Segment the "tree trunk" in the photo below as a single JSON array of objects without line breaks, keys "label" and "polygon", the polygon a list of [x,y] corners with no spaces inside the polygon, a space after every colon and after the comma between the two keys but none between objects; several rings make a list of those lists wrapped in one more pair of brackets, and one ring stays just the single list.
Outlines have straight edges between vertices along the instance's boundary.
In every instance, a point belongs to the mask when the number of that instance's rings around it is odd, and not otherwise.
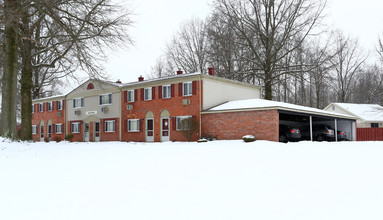
[{"label": "tree trunk", "polygon": [[21,136],[21,140],[32,140],[32,90],[33,86],[32,79],[32,54],[31,56],[32,50],[32,44],[30,39],[31,35],[30,26],[30,21],[28,12],[24,12],[22,16],[22,33],[25,38],[23,39],[21,53],[22,60],[21,85]]},{"label": "tree trunk", "polygon": [[2,83],[2,112],[1,135],[16,140],[17,136],[16,107],[17,89],[18,57],[18,36],[16,31],[14,28],[18,28],[17,15],[18,1],[10,0],[4,0],[5,16],[5,21],[4,44],[4,57],[3,70],[4,68]]}]

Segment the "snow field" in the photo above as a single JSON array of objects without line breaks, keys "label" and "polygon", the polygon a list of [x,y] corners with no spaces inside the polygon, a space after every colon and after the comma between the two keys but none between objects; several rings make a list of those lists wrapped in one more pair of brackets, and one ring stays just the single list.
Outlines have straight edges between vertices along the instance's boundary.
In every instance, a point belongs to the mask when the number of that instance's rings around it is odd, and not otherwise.
[{"label": "snow field", "polygon": [[264,141],[245,143],[239,140],[227,141],[215,141],[204,143],[128,143],[114,142],[92,143],[11,143],[0,138],[0,219],[5,220],[21,219],[56,220],[79,219],[179,220],[274,219],[311,219],[370,219],[383,219],[383,149],[383,142],[351,142],[329,143],[304,142],[284,144]]}]

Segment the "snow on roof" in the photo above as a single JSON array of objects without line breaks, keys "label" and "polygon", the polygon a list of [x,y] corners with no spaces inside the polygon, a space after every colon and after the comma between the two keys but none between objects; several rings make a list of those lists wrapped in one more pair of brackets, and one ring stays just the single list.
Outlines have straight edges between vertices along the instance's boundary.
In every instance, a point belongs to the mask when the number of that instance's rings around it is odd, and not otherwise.
[{"label": "snow on roof", "polygon": [[364,104],[344,103],[333,103],[354,115],[364,120],[365,121],[383,121],[383,107],[377,104]]},{"label": "snow on roof", "polygon": [[138,81],[126,83],[123,84],[123,86],[131,86],[133,85],[146,83],[159,81],[171,79],[176,78],[192,76],[198,75],[202,75],[202,73],[197,72],[195,73],[191,73],[176,75],[172,75],[159,78],[146,79],[143,81]]},{"label": "snow on roof", "polygon": [[212,108],[208,110],[208,112],[215,111],[221,111],[238,110],[253,109],[274,108],[282,110],[302,112],[305,113],[311,113],[313,114],[329,116],[345,118],[353,118],[352,116],[336,113],[326,111],[314,108],[303,106],[287,103],[267,100],[261,99],[247,99],[249,100],[244,100],[230,101],[220,105]]},{"label": "snow on roof", "polygon": [[32,100],[33,102],[36,101],[40,101],[52,99],[56,99],[65,97],[67,94],[63,94],[61,95],[51,96],[43,98],[34,99]]}]

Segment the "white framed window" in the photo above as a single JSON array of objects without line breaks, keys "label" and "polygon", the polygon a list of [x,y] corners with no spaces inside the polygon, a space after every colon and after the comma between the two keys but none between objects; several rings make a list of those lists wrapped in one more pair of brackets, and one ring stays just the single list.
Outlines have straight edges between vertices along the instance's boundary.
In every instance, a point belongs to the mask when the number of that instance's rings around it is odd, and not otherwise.
[{"label": "white framed window", "polygon": [[112,103],[112,94],[103,94],[99,96],[99,105],[111,105]]},{"label": "white framed window", "polygon": [[52,111],[53,109],[53,102],[48,102],[48,111]]},{"label": "white framed window", "polygon": [[43,103],[39,103],[39,112],[43,112]]},{"label": "white framed window", "polygon": [[34,104],[32,104],[32,112],[33,114],[35,109],[34,108]]},{"label": "white framed window", "polygon": [[80,108],[84,107],[84,98],[74,98],[73,101],[73,108]]},{"label": "white framed window", "polygon": [[129,119],[128,122],[128,132],[139,132],[139,119]]},{"label": "white framed window", "polygon": [[183,96],[191,96],[193,93],[192,82],[184,82],[183,85]]},{"label": "white framed window", "polygon": [[78,122],[74,122],[76,123],[72,123],[71,126],[71,133],[80,133],[80,123]]},{"label": "white framed window", "polygon": [[171,96],[171,85],[165,85],[163,86],[162,87],[162,98],[165,99],[170,98]]},{"label": "white framed window", "polygon": [[55,124],[55,133],[58,134],[62,134],[63,132],[63,124]]},{"label": "white framed window", "polygon": [[57,100],[57,109],[59,110],[63,110],[63,100],[59,100],[58,102]]},{"label": "white framed window", "polygon": [[152,100],[152,87],[147,87],[149,88],[145,88],[144,91],[144,98],[145,102],[147,100]]},{"label": "white framed window", "polygon": [[128,90],[127,96],[129,96],[127,98],[128,102],[134,102],[135,101],[134,96],[135,98],[134,90]]},{"label": "white framed window", "polygon": [[37,125],[32,125],[32,134],[37,134]]},{"label": "white framed window", "polygon": [[105,132],[115,132],[115,120],[107,120],[109,121],[105,121]]},{"label": "white framed window", "polygon": [[190,118],[193,116],[177,116],[176,119],[176,128],[177,130],[181,130],[181,128],[179,126],[180,122],[184,119]]}]

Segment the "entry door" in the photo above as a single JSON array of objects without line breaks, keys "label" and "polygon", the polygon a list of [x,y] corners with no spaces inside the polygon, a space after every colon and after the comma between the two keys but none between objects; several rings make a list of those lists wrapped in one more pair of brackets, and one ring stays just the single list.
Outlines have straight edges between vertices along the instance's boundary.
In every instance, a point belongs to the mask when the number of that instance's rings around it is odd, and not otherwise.
[{"label": "entry door", "polygon": [[89,122],[85,122],[84,125],[84,140],[85,142],[89,142]]},{"label": "entry door", "polygon": [[162,118],[161,121],[162,121],[161,126],[161,130],[162,128],[161,134],[162,136],[161,141],[169,141],[170,139],[170,133],[169,128],[170,122],[169,118]]},{"label": "entry door", "polygon": [[48,126],[48,140],[51,141],[52,139],[52,126],[50,123]]},{"label": "entry door", "polygon": [[100,140],[100,122],[95,122],[94,125],[95,123],[94,133],[94,137],[96,142],[99,142]]},{"label": "entry door", "polygon": [[44,125],[41,125],[40,128],[40,141],[43,142],[44,140]]},{"label": "entry door", "polygon": [[150,118],[149,118],[147,119],[146,120],[146,141],[149,142],[154,142],[154,119]]}]

